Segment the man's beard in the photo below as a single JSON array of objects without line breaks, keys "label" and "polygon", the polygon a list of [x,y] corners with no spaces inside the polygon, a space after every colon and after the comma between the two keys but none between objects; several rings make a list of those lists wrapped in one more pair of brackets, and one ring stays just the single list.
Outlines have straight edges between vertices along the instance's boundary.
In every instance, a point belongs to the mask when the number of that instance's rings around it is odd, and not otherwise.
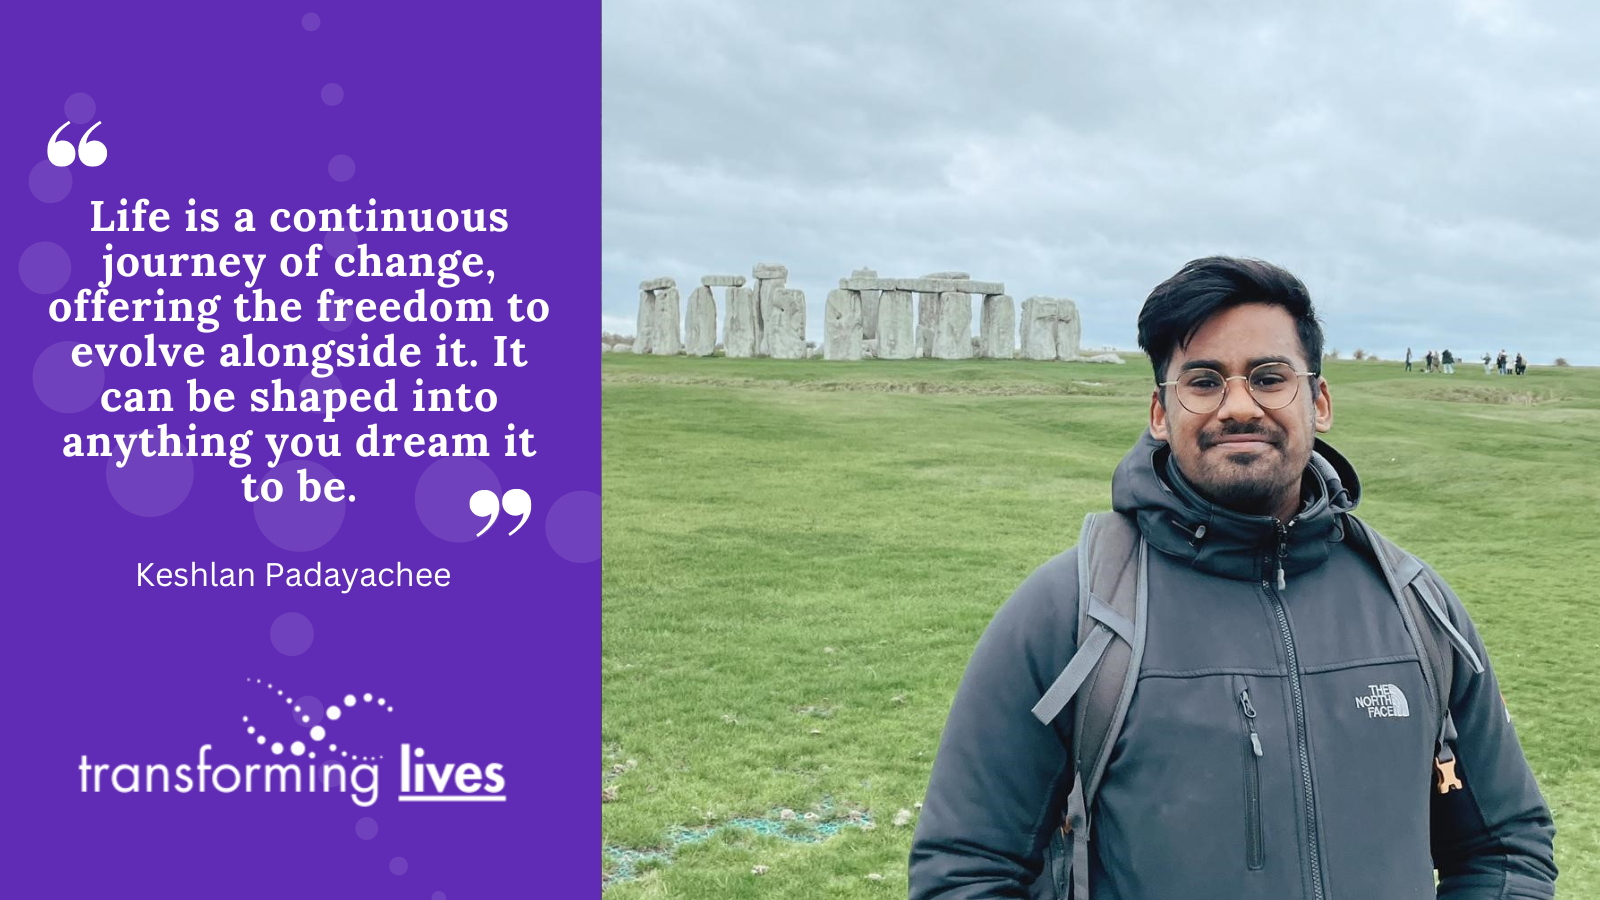
[{"label": "man's beard", "polygon": [[[1298,489],[1302,466],[1296,468],[1286,456],[1284,444],[1287,435],[1273,433],[1262,427],[1227,428],[1218,434],[1201,436],[1200,471],[1189,480],[1199,492],[1214,504],[1245,514],[1270,515],[1278,510],[1286,493]],[[1271,449],[1259,454],[1243,453],[1229,455],[1218,439],[1221,435],[1254,435],[1271,444]]]}]

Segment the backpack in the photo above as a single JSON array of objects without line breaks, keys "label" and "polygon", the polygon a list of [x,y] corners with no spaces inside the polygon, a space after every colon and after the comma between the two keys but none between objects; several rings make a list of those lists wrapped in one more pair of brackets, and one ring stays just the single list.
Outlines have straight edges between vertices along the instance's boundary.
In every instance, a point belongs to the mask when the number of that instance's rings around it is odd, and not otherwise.
[{"label": "backpack", "polygon": [[[1118,513],[1092,513],[1086,516],[1078,545],[1078,647],[1070,661],[1033,708],[1033,715],[1048,727],[1075,696],[1072,759],[1074,778],[1062,826],[1056,830],[1046,851],[1046,868],[1035,885],[1056,887],[1052,896],[1089,900],[1088,855],[1094,801],[1137,684],[1146,635],[1148,548],[1133,519]],[[1396,546],[1352,514],[1345,513],[1346,531],[1377,563],[1396,600],[1403,622],[1423,664],[1424,680],[1434,702],[1438,729],[1435,744],[1435,788],[1440,794],[1459,789],[1453,747],[1456,735],[1449,708],[1453,670],[1452,649],[1466,660],[1475,673],[1483,673],[1483,663],[1449,618],[1441,589],[1428,568],[1413,555]],[[1070,875],[1071,892],[1061,893]]]}]

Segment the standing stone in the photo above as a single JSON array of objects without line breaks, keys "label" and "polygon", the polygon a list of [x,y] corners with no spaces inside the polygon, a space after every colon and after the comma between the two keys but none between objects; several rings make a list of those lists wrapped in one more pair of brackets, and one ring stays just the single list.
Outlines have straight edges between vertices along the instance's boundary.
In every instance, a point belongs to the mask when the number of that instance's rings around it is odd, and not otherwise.
[{"label": "standing stone", "polygon": [[683,350],[679,327],[680,317],[680,293],[674,286],[656,292],[656,310],[651,352],[655,355],[676,356]]},{"label": "standing stone", "polygon": [[979,355],[984,358],[1012,359],[1015,347],[1016,321],[1013,299],[1006,294],[985,296],[981,310]]},{"label": "standing stone", "polygon": [[786,267],[780,264],[758,263],[753,268],[756,292],[756,321],[757,355],[769,355],[767,335],[767,319],[772,309],[773,291],[784,287],[788,273]]},{"label": "standing stone", "polygon": [[1053,311],[1053,303],[1049,298],[1034,296],[1024,301],[1021,308],[1021,319],[1019,331],[1020,350],[1023,358],[1041,360],[1053,360],[1055,356],[1053,332],[1047,320]]},{"label": "standing stone", "polygon": [[[874,340],[877,336],[877,330],[878,312],[881,300],[882,290],[865,290],[860,292],[862,310],[863,340]],[[851,277],[877,278],[877,272],[867,267],[853,271]]]},{"label": "standing stone", "polygon": [[1042,360],[1072,360],[1078,358],[1081,328],[1075,304],[1072,300],[1041,297],[1033,297],[1024,302],[1021,329],[1022,354],[1027,358]]},{"label": "standing stone", "polygon": [[863,349],[861,296],[859,292],[840,289],[829,291],[826,302],[825,312],[824,347],[826,359],[858,361],[862,358]]},{"label": "standing stone", "polygon": [[915,357],[926,358],[931,356],[934,340],[940,317],[939,311],[940,293],[917,293],[917,308],[915,342]]},{"label": "standing stone", "polygon": [[915,349],[915,322],[912,309],[912,294],[905,291],[884,291],[880,299],[877,347],[876,358],[896,360],[913,358]]},{"label": "standing stone", "polygon": [[702,285],[692,292],[687,304],[684,325],[684,351],[689,356],[713,356],[716,346],[716,306],[711,286]]},{"label": "standing stone", "polygon": [[632,351],[637,354],[651,354],[658,302],[653,290],[641,290],[639,306],[636,322],[635,340]]},{"label": "standing stone", "polygon": [[938,308],[938,320],[935,326],[932,356],[939,359],[969,359],[972,355],[972,336],[971,332],[972,304],[971,295],[957,292],[944,292],[939,295]]},{"label": "standing stone", "polygon": [[1071,360],[1081,358],[1081,320],[1074,301],[1064,298],[1058,298],[1057,351],[1058,359]]},{"label": "standing stone", "polygon": [[757,351],[755,289],[748,287],[732,287],[727,291],[726,300],[727,309],[724,330],[724,348],[726,357],[746,358],[755,356]]},{"label": "standing stone", "polygon": [[768,353],[772,358],[787,359],[807,359],[807,350],[805,338],[805,298],[802,290],[789,288],[774,288],[768,317],[764,323],[764,333],[768,347]]}]

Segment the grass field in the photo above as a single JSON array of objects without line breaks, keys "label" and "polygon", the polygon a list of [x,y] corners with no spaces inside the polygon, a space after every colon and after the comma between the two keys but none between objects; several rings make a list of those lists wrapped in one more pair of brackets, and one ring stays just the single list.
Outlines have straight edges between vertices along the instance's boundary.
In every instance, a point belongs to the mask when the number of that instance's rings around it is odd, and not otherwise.
[{"label": "grass field", "polygon": [[[1000,361],[836,362],[635,357],[603,356],[602,865],[611,898],[904,898],[910,837],[948,706],[974,643],[996,609],[1033,567],[1073,543],[1084,512],[1109,508],[1110,472],[1144,427],[1151,377],[1142,356],[1123,366]],[[1455,376],[1405,374],[1398,363],[1328,363],[1336,423],[1328,439],[1354,462],[1364,484],[1363,517],[1440,570],[1463,598],[1484,636],[1523,743],[1555,816],[1562,897],[1600,896],[1600,369],[1536,368],[1523,378],[1487,376],[1465,364]]]}]

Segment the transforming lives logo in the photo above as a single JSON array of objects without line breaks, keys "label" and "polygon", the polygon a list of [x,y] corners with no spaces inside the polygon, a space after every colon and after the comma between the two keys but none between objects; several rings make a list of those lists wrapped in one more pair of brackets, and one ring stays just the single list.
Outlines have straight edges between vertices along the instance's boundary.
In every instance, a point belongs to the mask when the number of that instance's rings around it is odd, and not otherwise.
[{"label": "transforming lives logo", "polygon": [[[78,767],[81,793],[231,793],[347,793],[354,804],[369,808],[379,800],[383,755],[340,747],[331,734],[332,725],[347,717],[395,712],[392,704],[370,693],[344,695],[342,702],[323,707],[314,697],[296,698],[268,682],[264,688],[286,701],[311,743],[296,739],[287,744],[273,740],[247,716],[241,717],[247,735],[261,752],[277,758],[287,753],[296,759],[258,763],[216,762],[207,758],[213,744],[200,745],[195,765],[101,763],[81,754]],[[425,761],[426,749],[409,743],[400,744],[399,802],[506,802],[506,781],[501,763],[440,763]],[[246,679],[258,685],[262,679]]]}]

